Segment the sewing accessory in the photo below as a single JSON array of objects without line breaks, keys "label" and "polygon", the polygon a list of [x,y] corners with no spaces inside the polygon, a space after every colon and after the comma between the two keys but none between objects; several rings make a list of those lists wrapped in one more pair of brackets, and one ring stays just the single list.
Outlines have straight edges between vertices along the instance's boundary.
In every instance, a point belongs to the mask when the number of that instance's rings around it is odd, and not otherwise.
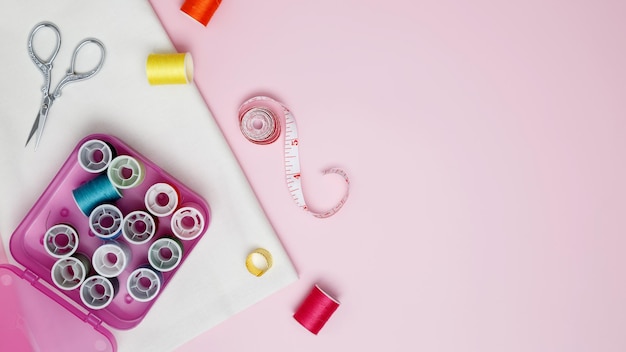
[{"label": "sewing accessory", "polygon": [[211,18],[219,6],[222,0],[186,0],[183,4],[180,9],[182,11],[206,27]]},{"label": "sewing accessory", "polygon": [[346,182],[346,191],[338,203],[328,210],[320,212],[311,210],[306,203],[302,189],[299,150],[298,151],[299,141],[295,118],[288,108],[282,104],[268,97],[258,96],[245,101],[239,109],[239,118],[240,128],[245,138],[256,144],[270,144],[277,139],[281,131],[281,125],[279,117],[284,118],[285,124],[284,156],[286,181],[289,192],[296,204],[302,209],[319,218],[326,218],[338,212],[348,199],[350,183],[347,174],[340,168],[331,168],[323,171],[323,175],[330,174],[339,174]]},{"label": "sewing accessory", "polygon": [[[51,72],[53,68],[53,63],[59,51],[61,44],[61,36],[58,27],[52,23],[48,22],[43,22],[36,25],[30,33],[28,41],[28,53],[31,59],[43,74],[44,79],[44,83],[41,89],[43,94],[41,106],[28,136],[25,146],[29,143],[35,133],[37,133],[35,144],[35,150],[38,148],[50,108],[55,100],[61,96],[62,89],[68,84],[88,79],[98,73],[104,63],[105,53],[104,45],[98,40],[93,38],[87,38],[80,42],[75,49],[72,55],[70,66],[66,74],[61,80],[53,91],[50,91],[51,85]],[[44,28],[47,28],[53,31],[56,37],[56,45],[49,58],[45,60],[36,54],[33,43],[36,33]],[[89,44],[95,44],[100,50],[100,58],[98,64],[91,70],[84,72],[76,72],[76,62],[78,54],[82,48]]]},{"label": "sewing accessory", "polygon": [[78,153],[78,161],[81,167],[86,171],[90,173],[99,173],[106,170],[112,160],[115,156],[115,152],[111,146],[100,140],[95,139],[87,141],[80,146]]},{"label": "sewing accessory", "polygon": [[145,176],[145,168],[137,159],[128,155],[120,155],[113,159],[108,167],[107,174],[111,183],[117,188],[122,189],[129,189],[138,186],[143,180]]},{"label": "sewing accessory", "polygon": [[144,201],[147,210],[152,214],[158,217],[163,217],[171,215],[174,212],[178,205],[179,197],[178,193],[174,187],[166,183],[156,183],[149,188],[146,192]]},{"label": "sewing accessory", "polygon": [[142,244],[147,242],[152,238],[156,231],[156,226],[155,219],[148,213],[144,211],[138,210],[132,212],[125,216],[123,221],[122,232],[125,239],[132,244]]},{"label": "sewing accessory", "polygon": [[92,256],[92,264],[95,271],[101,276],[109,278],[116,277],[123,273],[128,264],[131,260],[131,250],[124,242],[112,242],[106,243],[98,247],[94,252]]},{"label": "sewing accessory", "polygon": [[192,240],[200,236],[204,227],[204,218],[201,212],[193,206],[180,207],[172,216],[171,221],[171,230],[175,236],[182,240]]},{"label": "sewing accessory", "polygon": [[186,84],[193,82],[193,73],[194,69],[192,57],[190,53],[173,53],[171,54],[150,54],[147,59],[146,64],[146,73],[149,84],[153,85]]},{"label": "sewing accessory", "polygon": [[110,181],[108,175],[101,174],[72,191],[75,202],[84,215],[89,216],[96,207],[104,203],[111,203],[121,198],[122,194]]},{"label": "sewing accessory", "polygon": [[144,267],[140,267],[132,272],[129,276],[127,282],[127,290],[130,296],[135,300],[141,302],[147,302],[153,300],[158,294],[160,290],[162,278],[161,274],[150,268]]},{"label": "sewing accessory", "polygon": [[79,287],[83,282],[85,280],[86,276],[90,269],[89,260],[86,256],[80,253],[78,253],[73,256],[58,259],[53,265],[51,271],[52,280],[57,287],[63,290],[72,290]]},{"label": "sewing accessory", "polygon": [[61,258],[69,256],[76,252],[79,242],[79,237],[75,228],[67,224],[56,224],[47,230],[44,235],[43,241],[46,252],[54,258]]},{"label": "sewing accessory", "polygon": [[339,307],[340,303],[325,292],[316,284],[312,289],[309,294],[301,304],[295,313],[293,317],[297,321],[308,330],[314,334],[317,334],[326,323],[338,307]]},{"label": "sewing accessory", "polygon": [[92,309],[97,310],[106,308],[112,301],[119,289],[119,283],[117,278],[108,278],[98,275],[94,275],[87,278],[80,287],[80,298],[84,305]]},{"label": "sewing accessory", "polygon": [[245,264],[248,271],[253,275],[259,277],[266,273],[272,266],[273,262],[272,256],[270,252],[265,249],[261,248],[257,248],[248,254]]},{"label": "sewing accessory", "polygon": [[117,239],[121,234],[123,218],[122,212],[115,205],[109,204],[101,204],[92,211],[89,216],[89,226],[94,235],[105,240]]},{"label": "sewing accessory", "polygon": [[179,240],[167,237],[163,237],[153,242],[149,249],[148,259],[151,266],[157,270],[163,272],[167,272],[176,268],[180,263],[182,261],[183,251],[182,245]]}]

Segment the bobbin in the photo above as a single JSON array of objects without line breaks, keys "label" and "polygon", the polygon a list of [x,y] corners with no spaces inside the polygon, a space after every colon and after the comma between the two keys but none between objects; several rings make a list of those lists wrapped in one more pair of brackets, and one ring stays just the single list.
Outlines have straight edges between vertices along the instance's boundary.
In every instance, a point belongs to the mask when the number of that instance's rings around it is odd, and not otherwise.
[{"label": "bobbin", "polygon": [[116,188],[123,189],[129,189],[138,186],[143,180],[145,176],[145,171],[144,167],[136,158],[126,155],[120,155],[113,159],[110,164],[107,171],[107,175],[110,181]]},{"label": "bobbin", "polygon": [[110,304],[117,293],[119,289],[119,281],[115,278],[109,279],[99,275],[94,275],[87,278],[80,287],[80,297],[83,304],[92,309],[97,310],[105,308]]},{"label": "bobbin", "polygon": [[89,216],[90,214],[98,205],[109,202],[114,202],[122,197],[120,190],[111,183],[109,177],[103,174],[94,178],[72,191],[73,197],[78,207],[84,215]]},{"label": "bobbin", "polygon": [[161,287],[162,275],[151,268],[145,267],[140,267],[132,272],[129,276],[127,282],[127,290],[130,296],[135,300],[141,302],[147,302],[153,300],[158,294]]},{"label": "bobbin", "polygon": [[44,235],[43,242],[46,252],[50,255],[56,258],[61,258],[69,256],[76,252],[79,242],[79,237],[75,228],[67,224],[56,224],[47,230]]},{"label": "bobbin", "polygon": [[117,207],[111,204],[101,204],[92,211],[89,216],[89,226],[91,231],[98,237],[106,240],[118,238],[121,234],[122,230],[123,214]]},{"label": "bobbin", "polygon": [[147,190],[144,199],[146,209],[152,214],[158,217],[163,217],[171,215],[174,212],[178,205],[179,197],[178,193],[174,187],[166,183],[156,183]]},{"label": "bobbin", "polygon": [[92,256],[92,264],[95,271],[100,275],[104,277],[110,278],[119,276],[127,266],[131,259],[131,252],[129,247],[125,244],[121,242],[109,242],[111,243],[106,243],[98,247],[94,252]]},{"label": "bobbin", "polygon": [[156,232],[156,223],[154,218],[148,213],[144,211],[138,210],[130,213],[124,217],[122,231],[124,238],[132,244],[143,244],[150,240]]},{"label": "bobbin", "polygon": [[175,236],[183,240],[192,240],[201,235],[204,227],[204,218],[201,212],[194,207],[190,206],[185,206],[175,211],[171,219],[171,230]]},{"label": "bobbin", "polygon": [[84,254],[78,253],[73,256],[58,259],[53,265],[51,271],[51,276],[52,280],[57,287],[63,290],[72,290],[80,286],[86,278],[86,276],[90,269],[89,264],[89,260]]},{"label": "bobbin", "polygon": [[92,173],[99,173],[103,171],[107,168],[114,157],[115,152],[111,146],[105,142],[97,139],[93,139],[85,142],[81,145],[78,151],[78,161],[80,166],[86,171]]},{"label": "bobbin", "polygon": [[183,84],[193,83],[193,75],[194,67],[192,57],[190,53],[167,53],[161,54],[151,53],[146,60],[146,73],[149,84],[154,85]]},{"label": "bobbin", "polygon": [[182,260],[183,252],[183,247],[179,240],[167,237],[163,237],[152,243],[148,251],[148,259],[151,266],[157,270],[164,272],[168,272],[174,270],[179,265]]}]

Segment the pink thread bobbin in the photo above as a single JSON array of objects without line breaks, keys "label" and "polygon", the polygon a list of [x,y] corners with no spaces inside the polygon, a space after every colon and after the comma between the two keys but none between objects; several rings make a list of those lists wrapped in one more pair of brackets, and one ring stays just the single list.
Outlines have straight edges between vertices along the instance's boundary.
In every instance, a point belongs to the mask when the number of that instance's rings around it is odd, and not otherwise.
[{"label": "pink thread bobbin", "polygon": [[338,307],[340,303],[322,290],[319,286],[315,285],[295,313],[293,317],[297,321],[309,331],[316,335],[326,323]]}]

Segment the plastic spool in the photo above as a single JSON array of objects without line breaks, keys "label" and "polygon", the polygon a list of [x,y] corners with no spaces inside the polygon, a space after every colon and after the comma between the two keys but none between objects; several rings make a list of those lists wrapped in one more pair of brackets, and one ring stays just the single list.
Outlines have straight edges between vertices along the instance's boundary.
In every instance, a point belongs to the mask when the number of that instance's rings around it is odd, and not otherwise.
[{"label": "plastic spool", "polygon": [[104,277],[110,278],[118,276],[124,271],[131,259],[131,252],[127,245],[117,242],[113,242],[109,243],[106,243],[98,247],[93,254],[92,259],[92,263],[93,267],[98,274]]},{"label": "plastic spool", "polygon": [[181,243],[174,239],[165,237],[157,240],[150,246],[148,254],[148,259],[151,266],[156,269],[162,272],[167,272],[175,269],[179,265],[182,260],[183,251]]},{"label": "plastic spool", "polygon": [[93,139],[87,141],[80,146],[78,153],[78,161],[81,167],[86,171],[92,173],[99,173],[105,170],[113,159],[114,155],[114,151],[110,145],[98,139]]},{"label": "plastic spool", "polygon": [[89,226],[91,231],[98,237],[106,240],[115,239],[120,236],[123,219],[123,214],[116,206],[109,204],[103,204],[96,207],[89,215]]},{"label": "plastic spool", "polygon": [[138,210],[130,213],[124,218],[122,229],[123,236],[130,242],[134,244],[141,244],[145,243],[151,239],[155,233],[156,229],[156,224],[154,218],[147,212]]},{"label": "plastic spool", "polygon": [[192,240],[200,236],[204,227],[204,216],[194,207],[187,206],[179,209],[172,215],[171,224],[171,229],[175,236],[183,240]]},{"label": "plastic spool", "polygon": [[175,188],[166,183],[156,183],[147,190],[145,196],[145,206],[150,213],[158,217],[164,217],[172,214],[178,206],[179,198],[178,194]]},{"label": "plastic spool", "polygon": [[137,301],[142,302],[147,302],[153,300],[160,291],[162,276],[155,271],[146,267],[140,267],[131,273],[127,281],[127,290],[131,297]]},{"label": "plastic spool", "polygon": [[62,258],[56,261],[53,265],[51,271],[51,276],[54,283],[57,287],[63,290],[72,290],[78,288],[84,281],[90,269],[89,265],[89,261],[87,257],[79,253],[73,256]]},{"label": "plastic spool", "polygon": [[56,258],[62,258],[70,256],[75,253],[78,247],[79,239],[77,231],[72,226],[65,224],[58,224],[49,228],[44,235],[44,239],[43,241],[46,252],[50,255]]},{"label": "plastic spool", "polygon": [[138,186],[143,180],[145,176],[145,171],[143,165],[136,159],[127,155],[121,155],[112,160],[107,171],[107,175],[111,183],[116,187],[122,189],[129,189]]},{"label": "plastic spool", "polygon": [[119,284],[116,278],[109,279],[99,275],[95,275],[86,279],[80,287],[80,296],[81,300],[88,308],[96,310],[106,308],[111,302],[117,293],[119,288]]}]

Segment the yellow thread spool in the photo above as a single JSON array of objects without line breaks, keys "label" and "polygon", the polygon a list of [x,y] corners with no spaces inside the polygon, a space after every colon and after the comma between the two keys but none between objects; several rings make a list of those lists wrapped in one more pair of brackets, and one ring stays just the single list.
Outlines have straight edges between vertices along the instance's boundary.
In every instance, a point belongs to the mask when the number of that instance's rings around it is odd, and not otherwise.
[{"label": "yellow thread spool", "polygon": [[[262,248],[257,248],[248,255],[246,259],[246,267],[249,272],[253,275],[260,277],[271,268],[273,262],[271,254],[266,250]],[[258,262],[263,261],[263,264]]]},{"label": "yellow thread spool", "polygon": [[181,84],[187,84],[193,82],[193,61],[191,55],[188,53],[175,53],[173,54],[150,54],[147,59],[146,66],[146,71],[148,82],[152,85]]}]

